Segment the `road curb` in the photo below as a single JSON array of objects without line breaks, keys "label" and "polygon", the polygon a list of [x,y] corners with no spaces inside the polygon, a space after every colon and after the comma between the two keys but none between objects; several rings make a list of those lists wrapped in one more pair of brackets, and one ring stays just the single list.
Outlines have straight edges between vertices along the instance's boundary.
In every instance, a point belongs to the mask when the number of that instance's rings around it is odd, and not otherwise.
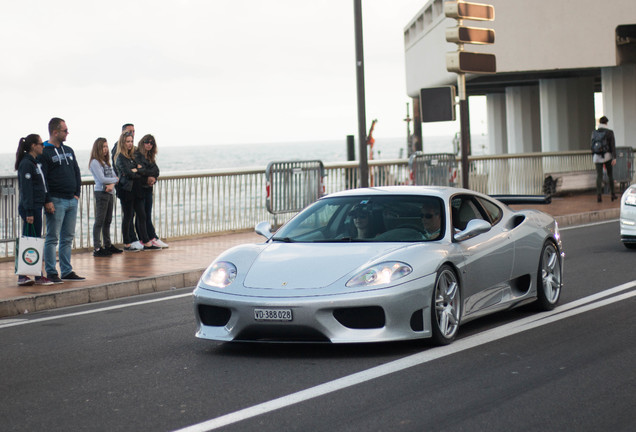
[{"label": "road curb", "polygon": [[556,216],[555,219],[560,227],[565,227],[581,225],[598,222],[616,219],[620,218],[620,211],[619,207],[614,209],[608,209],[561,216]]},{"label": "road curb", "polygon": [[205,269],[198,269],[188,271],[131,280],[121,281],[106,285],[99,285],[74,289],[70,289],[43,294],[34,294],[26,296],[0,300],[0,318],[3,318],[64,307],[73,306],[133,296],[137,295],[195,286]]}]

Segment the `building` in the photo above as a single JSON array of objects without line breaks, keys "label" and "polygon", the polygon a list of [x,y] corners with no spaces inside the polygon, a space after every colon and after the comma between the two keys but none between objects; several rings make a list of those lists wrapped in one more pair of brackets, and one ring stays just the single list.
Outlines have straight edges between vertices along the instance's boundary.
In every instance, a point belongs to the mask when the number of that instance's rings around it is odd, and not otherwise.
[{"label": "building", "polygon": [[[589,149],[590,133],[595,127],[594,92],[603,92],[603,113],[610,119],[609,127],[615,130],[617,145],[636,147],[636,2],[632,0],[608,0],[603,2],[590,0],[482,0],[495,8],[495,20],[490,22],[465,21],[464,26],[494,28],[496,36],[494,45],[465,45],[465,51],[492,53],[496,55],[497,74],[466,75],[467,95],[486,95],[488,129],[490,150],[495,154],[560,151]],[[407,94],[418,104],[420,88],[457,84],[457,75],[446,71],[445,53],[456,50],[458,46],[445,40],[446,28],[456,26],[456,20],[444,16],[444,1],[430,0],[404,28]]]}]

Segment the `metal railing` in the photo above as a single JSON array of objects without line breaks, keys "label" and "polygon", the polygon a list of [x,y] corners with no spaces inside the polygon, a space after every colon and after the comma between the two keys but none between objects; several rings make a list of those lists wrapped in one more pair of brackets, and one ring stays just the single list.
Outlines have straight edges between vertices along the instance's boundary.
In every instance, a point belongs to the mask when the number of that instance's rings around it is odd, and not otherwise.
[{"label": "metal railing", "polygon": [[[294,213],[271,215],[266,208],[267,197],[265,167],[168,174],[160,177],[154,188],[153,221],[160,237],[172,240],[251,230],[259,221],[269,221],[273,224],[286,222]],[[490,194],[542,194],[545,174],[595,169],[589,151],[568,152],[469,157],[469,182],[471,189]],[[14,255],[14,241],[21,231],[22,223],[18,215],[17,180],[15,176],[0,177],[0,259],[8,259]],[[92,230],[94,217],[93,178],[83,178],[74,245],[75,249],[92,249]],[[407,159],[369,161],[370,185],[377,186],[413,184]],[[324,180],[325,194],[358,187],[358,161],[324,164],[325,175]],[[115,243],[121,243],[121,210],[117,199],[110,236]],[[460,177],[456,184],[462,184]]]}]

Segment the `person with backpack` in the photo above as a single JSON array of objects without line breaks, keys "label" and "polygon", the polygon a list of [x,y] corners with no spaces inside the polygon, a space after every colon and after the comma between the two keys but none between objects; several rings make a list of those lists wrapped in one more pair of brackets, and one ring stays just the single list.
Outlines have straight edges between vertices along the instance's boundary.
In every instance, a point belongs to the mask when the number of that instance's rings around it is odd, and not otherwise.
[{"label": "person with backpack", "polygon": [[616,163],[616,150],[614,132],[606,126],[609,120],[606,116],[602,116],[599,120],[599,124],[596,130],[592,131],[591,142],[591,148],[593,155],[593,161],[595,165],[597,174],[596,184],[597,198],[597,202],[602,202],[603,166],[607,173],[611,195],[611,202],[617,199],[614,190],[613,167]]}]

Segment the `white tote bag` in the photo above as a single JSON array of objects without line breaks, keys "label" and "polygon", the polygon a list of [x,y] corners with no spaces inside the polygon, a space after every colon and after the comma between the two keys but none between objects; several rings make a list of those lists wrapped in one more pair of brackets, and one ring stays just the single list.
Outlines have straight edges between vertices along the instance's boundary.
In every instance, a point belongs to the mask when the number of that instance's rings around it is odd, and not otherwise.
[{"label": "white tote bag", "polygon": [[42,270],[43,254],[45,239],[38,237],[21,236],[20,238],[16,239],[16,244],[15,253],[16,257],[15,268],[15,273],[18,275],[22,275],[41,276]]}]

